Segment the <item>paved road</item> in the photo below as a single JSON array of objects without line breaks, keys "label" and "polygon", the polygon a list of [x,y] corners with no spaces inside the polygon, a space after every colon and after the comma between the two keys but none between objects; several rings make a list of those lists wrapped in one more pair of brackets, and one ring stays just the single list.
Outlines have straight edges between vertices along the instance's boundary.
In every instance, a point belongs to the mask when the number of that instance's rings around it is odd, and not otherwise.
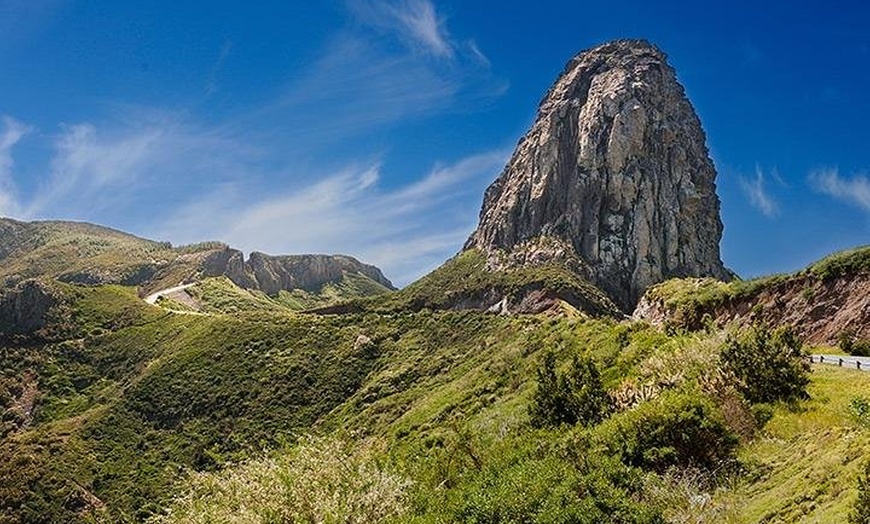
[{"label": "paved road", "polygon": [[152,305],[156,304],[157,300],[162,296],[168,295],[191,287],[196,284],[192,283],[177,286],[157,291],[145,297],[144,300],[147,303]]},{"label": "paved road", "polygon": [[846,367],[854,369],[859,369],[863,371],[870,371],[870,357],[862,357],[838,355],[820,354],[815,354],[810,357],[812,362],[839,366],[842,359],[842,367]]}]

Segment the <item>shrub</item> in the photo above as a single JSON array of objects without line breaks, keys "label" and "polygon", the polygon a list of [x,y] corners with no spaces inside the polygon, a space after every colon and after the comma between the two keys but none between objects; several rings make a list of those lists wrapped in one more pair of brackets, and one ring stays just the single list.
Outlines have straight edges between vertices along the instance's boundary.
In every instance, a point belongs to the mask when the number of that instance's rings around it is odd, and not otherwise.
[{"label": "shrub", "polygon": [[757,325],[742,333],[728,336],[720,356],[723,365],[738,378],[740,392],[752,403],[760,403],[807,398],[806,388],[809,382],[809,365],[803,358],[802,345],[790,327],[782,327],[772,331],[763,325]]},{"label": "shrub", "polygon": [[850,413],[859,424],[870,429],[870,400],[864,397],[855,397],[850,400]]},{"label": "shrub", "polygon": [[848,329],[840,333],[838,337],[838,345],[842,351],[854,356],[870,356],[870,339],[858,339],[855,334],[854,330]]},{"label": "shrub", "polygon": [[592,425],[601,421],[606,415],[609,409],[609,398],[601,383],[600,374],[593,361],[587,357],[574,356],[569,369],[565,374],[558,374],[555,368],[555,356],[549,351],[544,357],[537,371],[538,384],[530,409],[532,424],[536,427],[558,426],[562,424],[575,424]]},{"label": "shrub", "polygon": [[166,514],[149,519],[150,524],[168,524],[178,522],[234,522],[238,523],[281,522],[321,522],[355,524],[384,522],[406,513],[408,481],[380,466],[373,448],[369,445],[352,446],[339,440],[309,438],[289,453],[273,458],[257,461],[219,473],[192,473],[189,491],[175,499]]},{"label": "shrub", "polygon": [[865,463],[864,468],[859,477],[858,482],[858,497],[849,516],[849,522],[852,524],[870,524],[870,461]]},{"label": "shrub", "polygon": [[639,499],[643,486],[643,473],[591,448],[584,442],[558,438],[565,432],[544,430],[508,437],[485,449],[481,469],[468,470],[457,479],[458,483],[447,490],[428,488],[420,491],[417,512],[422,517],[413,522],[438,522],[492,524],[526,523],[531,524],[590,524],[604,522],[618,524],[659,524],[663,522],[658,512]]},{"label": "shrub", "polygon": [[654,400],[640,404],[636,408],[616,415],[599,427],[597,434],[607,449],[620,455],[626,464],[663,471],[672,466],[701,468],[709,471],[730,459],[738,441],[737,437],[728,427],[722,415],[708,398],[696,393],[667,391]]}]

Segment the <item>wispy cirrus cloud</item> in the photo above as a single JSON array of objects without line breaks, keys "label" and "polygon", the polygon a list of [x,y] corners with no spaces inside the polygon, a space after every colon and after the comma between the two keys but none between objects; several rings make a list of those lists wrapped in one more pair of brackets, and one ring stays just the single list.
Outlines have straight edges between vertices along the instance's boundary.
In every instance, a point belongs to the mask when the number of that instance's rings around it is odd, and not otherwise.
[{"label": "wispy cirrus cloud", "polygon": [[[779,203],[770,195],[765,183],[765,175],[760,167],[756,167],[756,176],[753,178],[739,177],[740,187],[749,199],[749,203],[767,217],[771,218],[779,215],[780,211]],[[773,178],[781,183],[781,179],[774,169],[772,173]]]},{"label": "wispy cirrus cloud", "polygon": [[[444,21],[432,3],[424,0],[400,1],[382,1],[357,0],[348,2],[349,16],[360,23],[339,31],[328,40],[319,56],[310,67],[291,78],[281,95],[246,117],[246,125],[261,127],[264,120],[292,123],[292,139],[306,141],[314,147],[323,147],[325,142],[342,140],[347,137],[389,128],[433,115],[472,106],[504,94],[509,84],[493,75],[488,59],[473,40],[457,41],[450,37]],[[396,35],[405,46],[390,45],[390,39]],[[376,35],[365,28],[376,28]]]},{"label": "wispy cirrus cloud", "polygon": [[98,125],[87,123],[61,126],[58,134],[51,137],[50,151],[46,152],[50,158],[31,199],[18,201],[16,216],[23,219],[59,218],[96,221],[122,227],[130,227],[154,215],[154,211],[177,203],[190,193],[207,190],[229,178],[246,176],[257,170],[258,150],[223,129],[212,129],[194,124],[176,114],[126,109],[125,120]]},{"label": "wispy cirrus cloud", "polygon": [[8,215],[17,216],[20,212],[13,175],[14,162],[12,153],[13,149],[25,135],[30,132],[31,128],[9,116],[3,115],[0,119],[2,126],[0,133],[0,215]]},{"label": "wispy cirrus cloud", "polygon": [[851,205],[857,206],[865,211],[870,212],[870,178],[865,174],[861,173],[848,177],[841,176],[837,168],[825,168],[812,171],[808,178],[811,185],[816,191],[835,198]]},{"label": "wispy cirrus cloud", "polygon": [[428,0],[353,0],[348,3],[349,8],[359,22],[381,31],[396,35],[408,45],[440,58],[453,58],[456,46],[447,30],[443,17],[438,14],[434,5]]},{"label": "wispy cirrus cloud", "polygon": [[384,190],[379,183],[381,166],[377,164],[362,166],[353,165],[333,173],[324,174],[318,181],[280,195],[252,201],[239,186],[222,186],[211,194],[197,197],[163,223],[159,236],[185,239],[220,238],[241,249],[267,251],[273,253],[298,252],[334,253],[338,246],[345,252],[382,267],[396,283],[405,284],[444,260],[445,256],[456,251],[475,225],[480,197],[484,188],[503,166],[508,153],[505,149],[467,157],[451,164],[434,167],[426,176],[402,186]]}]

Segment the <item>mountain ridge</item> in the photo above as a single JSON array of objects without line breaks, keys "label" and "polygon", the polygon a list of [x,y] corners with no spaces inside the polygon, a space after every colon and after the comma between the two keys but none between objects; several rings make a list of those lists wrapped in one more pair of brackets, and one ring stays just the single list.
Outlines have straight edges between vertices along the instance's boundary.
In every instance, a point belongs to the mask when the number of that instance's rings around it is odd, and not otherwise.
[{"label": "mountain ridge", "polygon": [[318,294],[326,285],[339,283],[348,276],[357,275],[372,282],[372,289],[386,291],[396,289],[379,268],[361,262],[350,255],[268,255],[254,251],[246,260],[243,253],[221,242],[205,242],[184,246],[173,247],[170,243],[151,240],[110,228],[85,222],[55,221],[24,222],[0,217],[0,279],[8,289],[31,278],[47,277],[65,282],[95,285],[102,284],[117,284],[137,286],[142,296],[158,290],[211,277],[225,276],[244,289],[261,291],[273,297],[282,291],[300,290]]}]

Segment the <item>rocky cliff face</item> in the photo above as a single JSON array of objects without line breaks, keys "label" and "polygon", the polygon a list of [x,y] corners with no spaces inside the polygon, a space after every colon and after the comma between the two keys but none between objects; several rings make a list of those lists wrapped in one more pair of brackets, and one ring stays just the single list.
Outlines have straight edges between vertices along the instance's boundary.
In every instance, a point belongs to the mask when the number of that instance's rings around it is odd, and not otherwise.
[{"label": "rocky cliff face", "polygon": [[[377,267],[361,263],[352,257],[340,255],[310,255],[270,256],[254,251],[246,264],[246,268],[256,284],[256,288],[270,295],[277,294],[280,290],[301,289],[312,292],[318,292],[325,284],[339,282],[345,274],[358,274],[366,277],[389,289],[394,289],[392,284]],[[245,287],[242,283],[236,282],[240,287]]]},{"label": "rocky cliff face", "polygon": [[663,52],[645,41],[621,40],[590,49],[573,58],[540,105],[535,123],[519,144],[502,175],[486,190],[478,227],[464,247],[482,249],[494,269],[559,260],[573,261],[573,269],[608,293],[625,310],[629,312],[647,287],[672,276],[711,276],[722,279],[731,277],[718,256],[722,227],[714,181],[716,173],[708,154],[701,124]]},{"label": "rocky cliff face", "polygon": [[377,267],[363,263],[350,256],[340,255],[295,255],[273,256],[257,252],[252,252],[247,262],[241,251],[225,246],[209,253],[200,263],[202,277],[226,276],[241,288],[259,290],[269,295],[275,295],[282,290],[302,289],[311,292],[319,292],[326,284],[339,282],[347,275],[361,275],[388,289],[395,289],[392,284]]},{"label": "rocky cliff face", "polygon": [[0,335],[19,333],[29,333],[40,329],[46,325],[51,308],[58,304],[58,300],[46,285],[36,280],[28,280],[4,292],[0,298]]}]

